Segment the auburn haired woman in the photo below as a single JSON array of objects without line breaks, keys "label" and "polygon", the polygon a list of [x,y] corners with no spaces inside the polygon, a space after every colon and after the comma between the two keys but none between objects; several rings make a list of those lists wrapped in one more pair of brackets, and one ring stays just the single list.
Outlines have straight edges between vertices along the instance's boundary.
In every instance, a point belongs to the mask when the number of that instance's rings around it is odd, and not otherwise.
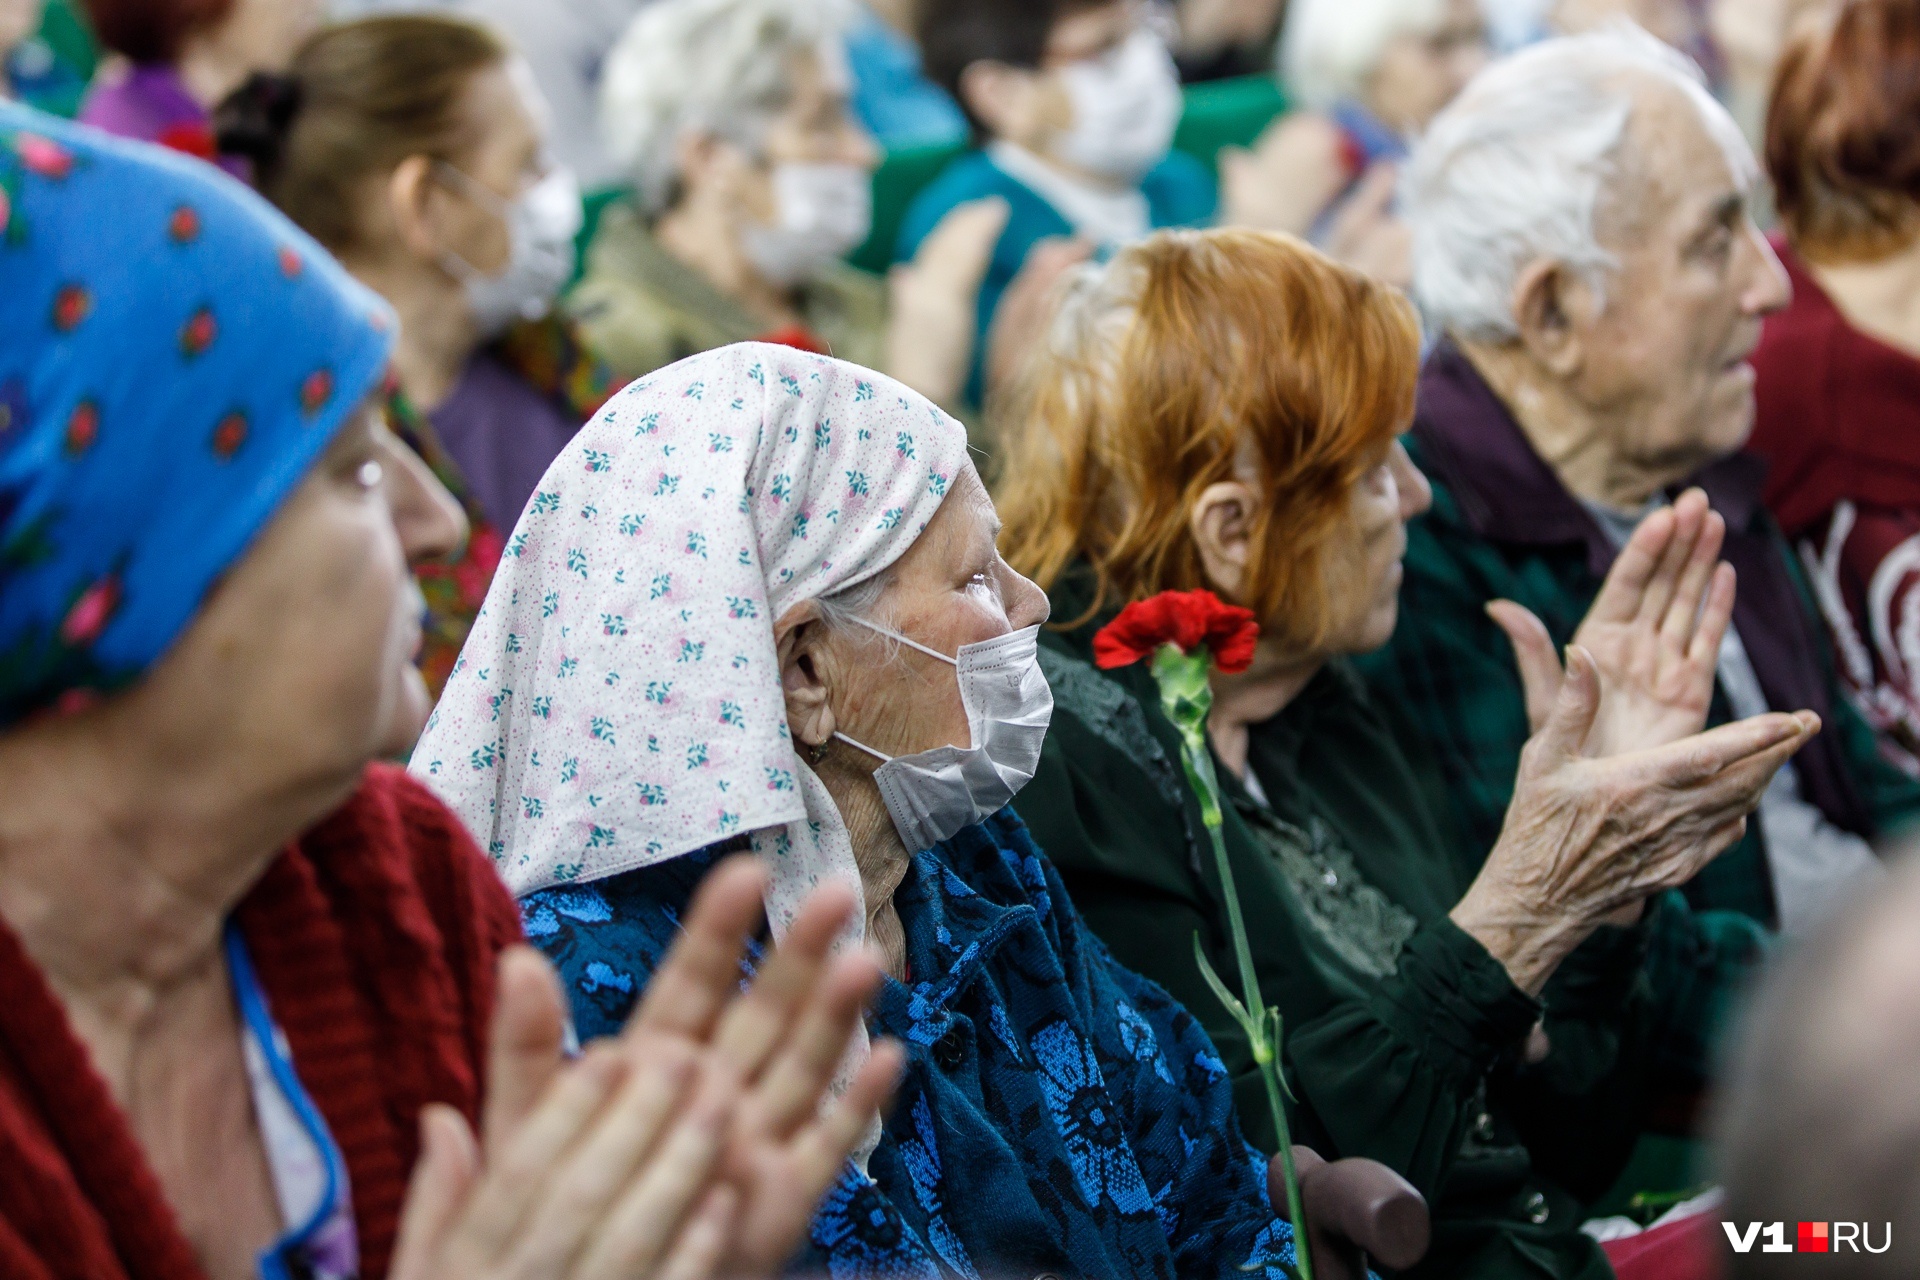
[{"label": "auburn haired woman", "polygon": [[[1239,1085],[1240,1113],[1256,1143],[1275,1141],[1247,1043],[1202,979],[1195,953],[1231,974],[1231,943],[1206,835],[1178,764],[1179,744],[1144,665],[1101,673],[1089,662],[1093,633],[1123,605],[1168,590],[1206,589],[1254,611],[1264,631],[1251,669],[1215,677],[1209,737],[1229,800],[1225,836],[1265,997],[1280,1007],[1300,1140],[1388,1162],[1416,1184],[1434,1207],[1434,1247],[1415,1275],[1599,1277],[1615,1274],[1600,1247],[1579,1231],[1582,1203],[1611,1184],[1631,1147],[1659,1018],[1640,981],[1647,947],[1642,905],[1728,846],[1770,776],[1812,727],[1784,716],[1699,735],[1734,591],[1730,573],[1715,568],[1724,526],[1696,493],[1644,524],[1601,600],[1613,630],[1563,676],[1530,614],[1504,605],[1540,710],[1503,835],[1469,885],[1447,859],[1445,802],[1389,708],[1373,705],[1344,659],[1383,646],[1394,629],[1406,524],[1428,506],[1428,486],[1395,439],[1411,417],[1420,338],[1411,306],[1394,290],[1281,235],[1163,232],[1077,281],[1031,378],[999,494],[1006,559],[1049,591],[1056,628],[1041,649],[1057,706],[1040,769],[1019,804],[1088,920],[1124,962],[1164,984],[1203,1020]],[[1663,672],[1663,699],[1635,671]],[[1708,752],[1716,766],[1688,768],[1691,752]],[[1662,979],[1687,994],[1686,972]]]}]

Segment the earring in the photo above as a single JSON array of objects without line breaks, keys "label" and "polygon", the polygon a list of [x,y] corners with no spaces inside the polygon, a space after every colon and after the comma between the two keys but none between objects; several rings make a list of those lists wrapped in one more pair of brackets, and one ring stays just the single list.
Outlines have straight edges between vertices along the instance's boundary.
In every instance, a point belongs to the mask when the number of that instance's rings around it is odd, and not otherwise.
[{"label": "earring", "polygon": [[828,751],[830,742],[824,741],[818,744],[809,746],[807,750],[807,761],[810,766],[817,766],[824,758]]}]

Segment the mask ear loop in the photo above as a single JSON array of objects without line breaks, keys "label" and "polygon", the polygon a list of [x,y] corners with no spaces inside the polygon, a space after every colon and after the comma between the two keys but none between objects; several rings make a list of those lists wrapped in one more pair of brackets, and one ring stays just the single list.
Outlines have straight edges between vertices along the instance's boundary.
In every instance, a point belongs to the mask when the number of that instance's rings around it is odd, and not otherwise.
[{"label": "mask ear loop", "polygon": [[[849,619],[859,625],[958,668],[958,660],[943,654],[896,631],[861,618]],[[884,763],[890,762],[895,758],[860,742],[837,730],[832,736]],[[818,750],[824,751],[824,746]]]},{"label": "mask ear loop", "polygon": [[957,668],[959,664],[957,658],[947,656],[896,631],[861,618],[850,619],[859,625],[896,641]]}]

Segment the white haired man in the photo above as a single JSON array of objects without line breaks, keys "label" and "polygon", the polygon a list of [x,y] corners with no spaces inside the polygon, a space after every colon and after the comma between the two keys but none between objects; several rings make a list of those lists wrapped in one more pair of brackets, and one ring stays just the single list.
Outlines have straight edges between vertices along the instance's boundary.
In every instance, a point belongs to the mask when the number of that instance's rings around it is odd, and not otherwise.
[{"label": "white haired man", "polygon": [[[1604,643],[1585,616],[1618,548],[1640,518],[1690,484],[1704,489],[1725,525],[1724,557],[1738,572],[1734,624],[1720,655],[1712,723],[1776,708],[1819,712],[1826,729],[1774,782],[1740,844],[1648,913],[1632,946],[1665,1013],[1666,1086],[1701,1080],[1731,977],[1755,952],[1753,922],[1795,930],[1815,920],[1845,885],[1879,869],[1870,840],[1920,814],[1920,786],[1878,759],[1870,730],[1837,692],[1832,662],[1789,549],[1759,501],[1759,463],[1739,452],[1754,419],[1752,353],[1764,318],[1789,300],[1787,276],[1747,211],[1757,167],[1742,135],[1685,58],[1633,27],[1544,42],[1485,72],[1433,123],[1404,176],[1404,209],[1414,231],[1414,292],[1438,338],[1420,385],[1409,449],[1433,482],[1434,509],[1410,529],[1399,630],[1366,672],[1383,699],[1405,709],[1448,772],[1460,827],[1457,859],[1471,871],[1497,835],[1540,689],[1558,686],[1556,645]],[[1490,604],[1505,598],[1525,605],[1546,625],[1543,631]],[[1523,684],[1509,654],[1509,637],[1532,677]]]}]

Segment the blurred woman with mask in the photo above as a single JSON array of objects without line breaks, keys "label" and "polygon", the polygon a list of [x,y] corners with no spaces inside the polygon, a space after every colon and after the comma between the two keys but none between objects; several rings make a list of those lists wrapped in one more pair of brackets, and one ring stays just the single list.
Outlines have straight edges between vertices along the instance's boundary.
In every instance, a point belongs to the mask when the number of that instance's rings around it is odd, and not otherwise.
[{"label": "blurred woman with mask", "polygon": [[984,341],[1009,286],[1042,241],[1071,237],[1102,253],[1142,238],[1154,229],[1208,223],[1217,211],[1214,182],[1199,162],[1170,148],[1184,106],[1175,65],[1159,33],[1146,23],[1146,10],[1129,0],[929,0],[921,6],[918,32],[929,76],[955,95],[973,124],[978,149],[956,160],[911,206],[895,255],[901,261],[920,253],[939,223],[954,207],[989,196],[1007,201],[1011,215],[993,250],[975,312],[976,357],[969,381],[969,401],[979,403],[984,391]]},{"label": "blurred woman with mask", "polygon": [[[283,70],[297,48],[322,20],[322,0],[85,0],[85,12],[103,47],[118,57],[103,67],[81,109],[80,121],[111,133],[155,142],[210,161],[217,157],[211,110],[253,74]],[[243,162],[230,158],[221,163],[238,176],[245,176]]]},{"label": "blurred woman with mask", "polygon": [[851,80],[844,39],[855,12],[844,0],[659,0],[643,9],[608,58],[603,78],[602,121],[609,146],[631,175],[636,198],[607,210],[588,252],[585,278],[569,299],[569,309],[620,374],[633,378],[692,354],[738,341],[764,340],[833,355],[887,372],[940,404],[953,405],[972,353],[973,299],[1007,212],[999,201],[973,202],[945,222],[922,254],[882,281],[841,261],[870,236],[876,147],[850,111]]},{"label": "blurred woman with mask", "polygon": [[301,48],[286,76],[251,80],[221,111],[221,144],[252,159],[260,190],[336,255],[352,274],[391,302],[400,318],[390,415],[396,426],[464,501],[475,529],[464,561],[424,582],[435,614],[425,668],[436,689],[451,666],[500,555],[501,532],[511,528],[550,462],[614,389],[610,374],[552,307],[571,271],[582,209],[573,176],[548,158],[545,105],[522,65],[492,30],[463,20],[420,15],[374,18],[326,29]]}]

